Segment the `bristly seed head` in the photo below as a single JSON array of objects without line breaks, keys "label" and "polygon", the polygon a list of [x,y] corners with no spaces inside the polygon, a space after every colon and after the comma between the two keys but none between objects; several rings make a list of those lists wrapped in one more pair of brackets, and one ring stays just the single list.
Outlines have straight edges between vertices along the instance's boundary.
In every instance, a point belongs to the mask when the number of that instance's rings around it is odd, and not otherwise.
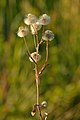
[{"label": "bristly seed head", "polygon": [[25,17],[24,22],[27,26],[28,25],[34,24],[37,20],[37,17],[34,15],[30,13]]},{"label": "bristly seed head", "polygon": [[17,35],[22,38],[23,37],[25,37],[29,32],[28,28],[22,26],[21,25],[18,29]]},{"label": "bristly seed head", "polygon": [[48,25],[49,24],[51,19],[49,18],[51,17],[46,14],[42,14],[44,15],[40,16],[39,20],[38,20],[41,25]]},{"label": "bristly seed head", "polygon": [[50,41],[54,39],[54,35],[52,31],[50,30],[46,30],[43,36],[42,35],[42,39],[46,41],[49,40]]}]

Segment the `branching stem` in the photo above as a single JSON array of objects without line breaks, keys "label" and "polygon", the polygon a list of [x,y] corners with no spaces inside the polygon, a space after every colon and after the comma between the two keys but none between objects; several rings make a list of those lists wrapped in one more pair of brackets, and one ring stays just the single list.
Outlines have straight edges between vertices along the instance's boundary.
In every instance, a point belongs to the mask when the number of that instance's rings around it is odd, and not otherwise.
[{"label": "branching stem", "polygon": [[28,47],[25,37],[24,38],[25,45],[26,47],[27,53],[25,54],[29,55],[27,56],[31,58],[34,64],[37,64],[35,60],[32,58],[29,50]]},{"label": "branching stem", "polygon": [[[39,96],[39,81],[40,83],[39,78],[39,73],[38,66],[39,65],[35,64],[35,73],[36,85],[36,89],[37,93],[36,91],[37,99],[36,97],[37,101],[36,99],[37,104],[37,108],[39,116],[39,119],[42,120],[42,117],[40,108],[39,103],[40,105]],[[36,50],[37,56],[36,54],[36,59],[37,61],[39,47],[38,45],[39,43],[37,42],[39,42],[38,38],[38,34],[36,34],[36,41],[37,45]]]}]

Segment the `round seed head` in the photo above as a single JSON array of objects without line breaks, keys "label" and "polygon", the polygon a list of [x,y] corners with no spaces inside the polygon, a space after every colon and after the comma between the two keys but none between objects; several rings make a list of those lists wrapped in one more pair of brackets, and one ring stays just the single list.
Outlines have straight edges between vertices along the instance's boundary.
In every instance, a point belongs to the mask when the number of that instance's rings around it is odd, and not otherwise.
[{"label": "round seed head", "polygon": [[40,15],[39,22],[41,25],[48,25],[50,22],[50,16],[46,15],[48,14],[43,14],[41,17]]},{"label": "round seed head", "polygon": [[21,25],[18,29],[17,35],[20,37],[25,37],[29,32],[28,28],[22,26]]},{"label": "round seed head", "polygon": [[25,18],[24,21],[25,24],[30,25],[36,22],[37,21],[37,17],[34,15],[29,13]]},{"label": "round seed head", "polygon": [[43,36],[42,35],[42,39],[46,41],[49,40],[50,41],[54,39],[54,35],[52,31],[50,30],[46,30]]}]

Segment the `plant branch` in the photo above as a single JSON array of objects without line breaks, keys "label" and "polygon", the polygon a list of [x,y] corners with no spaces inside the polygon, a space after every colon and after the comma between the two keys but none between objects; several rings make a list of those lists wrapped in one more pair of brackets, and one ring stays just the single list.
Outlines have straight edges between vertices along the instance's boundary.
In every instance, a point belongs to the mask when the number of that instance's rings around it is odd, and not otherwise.
[{"label": "plant branch", "polygon": [[46,42],[46,60],[45,60],[47,63],[48,59],[48,39]]},{"label": "plant branch", "polygon": [[39,70],[39,74],[40,76],[49,64],[47,63],[48,59],[48,39],[46,42],[46,55],[45,62],[40,71]]},{"label": "plant branch", "polygon": [[28,52],[26,52],[26,55],[32,59],[33,63],[37,65],[36,61],[34,60]]},{"label": "plant branch", "polygon": [[30,51],[29,51],[27,43],[25,38],[24,36],[24,40],[26,48],[26,49],[29,55],[30,55]]},{"label": "plant branch", "polygon": [[36,46],[36,41],[35,37],[37,36],[33,35],[34,37],[34,45],[36,50],[36,48],[37,44]]},{"label": "plant branch", "polygon": [[[37,101],[36,99],[37,104],[37,108],[39,116],[39,119],[42,120],[41,109],[40,111],[39,100],[39,74],[38,65],[35,64],[35,74],[36,84],[36,88],[37,94],[36,92],[37,95],[37,99],[36,97]],[[36,54],[36,59],[37,61],[39,47],[38,46],[39,42],[38,44],[38,34],[36,34],[36,39],[37,45],[36,50],[37,56]]]},{"label": "plant branch", "polygon": [[28,46],[25,38],[24,36],[24,40],[27,52],[26,55],[27,55],[31,58],[34,63],[34,64],[38,64],[36,62],[32,57],[28,48]]},{"label": "plant branch", "polygon": [[37,102],[36,100],[37,104],[37,108],[39,116],[39,119],[42,120],[41,109],[40,111],[39,100],[39,76],[38,65],[35,65],[35,72],[36,84],[37,96]]},{"label": "plant branch", "polygon": [[39,72],[39,74],[40,76],[49,64],[47,63],[45,63]]}]

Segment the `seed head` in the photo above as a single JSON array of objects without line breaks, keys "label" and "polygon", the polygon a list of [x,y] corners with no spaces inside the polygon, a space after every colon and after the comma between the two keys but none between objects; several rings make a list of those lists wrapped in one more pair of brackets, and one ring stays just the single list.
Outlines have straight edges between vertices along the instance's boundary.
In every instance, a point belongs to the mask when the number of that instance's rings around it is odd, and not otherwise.
[{"label": "seed head", "polygon": [[48,25],[50,22],[50,16],[46,15],[48,14],[43,14],[41,17],[40,15],[39,22],[41,25]]},{"label": "seed head", "polygon": [[43,36],[42,35],[42,39],[46,41],[49,40],[50,41],[54,39],[54,35],[52,31],[50,30],[46,30]]},{"label": "seed head", "polygon": [[32,34],[36,34],[38,30],[39,31],[40,30],[42,25],[38,22],[37,22],[33,24],[32,23],[30,27],[31,31]]},{"label": "seed head", "polygon": [[25,24],[30,25],[36,22],[37,21],[37,17],[34,15],[30,13],[25,17],[24,22]]},{"label": "seed head", "polygon": [[20,37],[23,37],[27,35],[29,31],[28,28],[22,26],[21,25],[18,29],[17,35]]}]

